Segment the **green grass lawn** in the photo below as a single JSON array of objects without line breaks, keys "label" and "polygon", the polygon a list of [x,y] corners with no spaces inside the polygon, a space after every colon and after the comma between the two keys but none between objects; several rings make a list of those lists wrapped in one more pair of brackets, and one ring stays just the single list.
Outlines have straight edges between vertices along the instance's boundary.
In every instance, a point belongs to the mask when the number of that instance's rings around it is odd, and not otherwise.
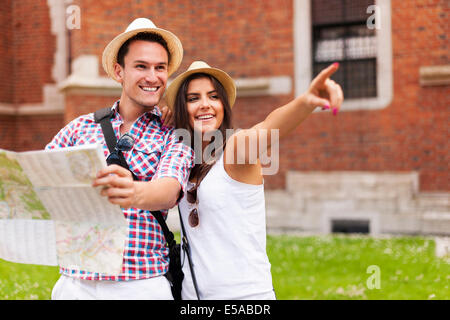
[{"label": "green grass lawn", "polygon": [[0,300],[10,299],[9,300],[25,299],[27,300],[50,299],[52,289],[59,277],[58,267],[50,267],[46,266],[21,264],[8,262],[0,259]]},{"label": "green grass lawn", "polygon": [[[268,254],[272,265],[273,282],[278,299],[427,299],[450,299],[450,259],[436,258],[434,254],[434,241],[429,239],[410,237],[379,239],[369,237],[341,236],[322,236],[306,237],[284,236],[268,236],[267,243]],[[0,260],[0,299],[50,299],[51,289],[59,277],[58,268],[18,264]],[[368,266],[375,266],[379,272],[379,289],[373,287],[376,274],[367,272]]]},{"label": "green grass lawn", "polygon": [[[333,236],[313,237],[269,236],[267,249],[272,266],[273,282],[278,299],[402,299],[450,299],[450,260],[434,257],[435,244],[433,240],[414,237],[402,238],[376,239],[371,237]],[[377,266],[379,271],[379,289],[373,287],[374,272],[367,273],[368,266]],[[371,290],[367,284],[368,280]]]}]

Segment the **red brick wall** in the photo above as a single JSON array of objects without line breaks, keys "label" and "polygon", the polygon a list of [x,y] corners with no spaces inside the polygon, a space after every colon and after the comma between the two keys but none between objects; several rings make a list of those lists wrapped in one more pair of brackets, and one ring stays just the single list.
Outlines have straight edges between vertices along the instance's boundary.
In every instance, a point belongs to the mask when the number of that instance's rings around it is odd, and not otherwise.
[{"label": "red brick wall", "polygon": [[[271,188],[283,187],[285,170],[318,170],[419,171],[422,190],[449,190],[448,177],[449,148],[447,144],[448,136],[448,87],[420,87],[419,82],[419,66],[448,64],[448,18],[444,10],[444,1],[397,1],[392,1],[392,13],[394,76],[394,100],[386,109],[375,111],[342,112],[335,118],[329,113],[314,114],[288,138],[281,142],[280,163],[280,174],[266,177],[267,186]],[[100,59],[105,44],[124,29],[131,20],[139,16],[149,16],[157,25],[172,31],[181,39],[185,50],[184,60],[180,70],[184,70],[194,59],[203,59],[212,65],[225,69],[234,77],[249,77],[287,75],[293,77],[293,29],[292,1],[225,1],[203,2],[201,6],[189,1],[173,1],[148,4],[145,0],[122,5],[117,1],[104,2],[84,0],[80,3],[85,21],[89,20],[90,27],[84,25],[80,33],[84,41],[77,41],[78,52],[97,54]],[[247,127],[263,119],[272,109],[289,101],[293,96],[239,98],[234,109],[234,119],[237,127]],[[106,30],[99,34],[91,30]]]},{"label": "red brick wall", "polygon": [[[157,26],[169,30],[177,35],[183,43],[185,53],[183,63],[180,70],[184,70],[195,59],[202,59],[213,65],[224,68],[234,77],[246,77],[293,74],[292,11],[292,0],[262,1],[228,1],[223,0],[198,2],[185,0],[175,1],[134,1],[126,2],[115,0],[106,1],[86,0],[73,1],[81,7],[82,29],[72,31],[72,53],[74,57],[84,54],[95,54],[100,58],[106,44],[125,29],[132,20],[139,17],[149,17]],[[105,74],[100,66],[100,74]]]},{"label": "red brick wall", "polygon": [[[419,67],[425,66],[449,64],[448,47],[448,10],[445,6],[445,1],[392,0],[392,22],[394,97],[392,103],[384,109],[375,111],[341,111],[336,118],[329,113],[315,113],[289,137],[282,141],[280,152],[280,174],[266,177],[266,186],[270,188],[283,188],[286,170],[323,171],[345,170],[370,171],[418,171],[420,175],[420,190],[425,191],[450,190],[448,168],[449,159],[448,132],[450,86],[421,87],[419,83]],[[293,43],[293,13],[291,0],[253,1],[227,1],[223,0],[195,2],[185,0],[173,1],[109,1],[75,0],[81,9],[81,29],[72,31],[72,58],[84,54],[96,54],[101,62],[101,55],[105,45],[136,17],[149,17],[159,26],[175,33],[183,43],[185,54],[180,71],[185,70],[194,59],[201,59],[228,72],[234,77],[250,77],[288,75],[294,80]],[[234,119],[237,127],[248,127],[261,120],[274,108],[282,105],[293,98],[293,94],[285,96],[270,96],[239,98],[234,109]],[[65,117],[65,124],[76,116],[111,104],[115,99],[111,97],[79,96],[71,95],[66,98],[67,111]],[[37,87],[50,80],[49,75],[53,57],[54,43],[52,36],[43,36],[42,41],[50,49],[46,51],[21,45],[15,46],[19,57],[29,50],[37,50],[35,56],[45,56],[48,61],[36,73],[46,73],[36,77]],[[14,5],[14,13],[18,14],[33,2],[46,9],[39,13],[43,16],[49,12],[45,0],[35,1],[28,0]],[[15,92],[26,92],[28,83],[26,74],[19,73],[14,85]],[[30,102],[40,100],[40,92],[30,91],[24,99]],[[39,23],[38,30],[49,32],[48,21]],[[8,68],[8,64],[2,60],[0,68]],[[15,38],[26,37],[21,30]],[[39,32],[30,30],[33,34],[38,37]],[[22,123],[33,120],[25,117]],[[28,62],[26,69],[33,68]],[[104,75],[101,65],[99,72]]]},{"label": "red brick wall", "polygon": [[81,115],[89,113],[94,111],[108,106],[112,106],[113,104],[119,97],[104,96],[88,95],[66,95],[66,110],[65,117],[64,121],[66,124],[77,117]]},{"label": "red brick wall", "polygon": [[15,151],[38,150],[44,148],[46,145],[60,129],[63,125],[63,120],[61,115],[44,115],[22,116],[10,116],[0,115],[0,148]]},{"label": "red brick wall", "polygon": [[295,134],[282,143],[281,154],[286,163],[282,167],[297,170],[320,170],[324,171],[343,170],[392,171],[418,171],[420,175],[420,190],[426,191],[450,190],[449,179],[449,165],[450,156],[448,123],[449,119],[450,91],[449,86],[421,87],[419,83],[419,67],[424,66],[450,64],[448,52],[448,8],[446,14],[443,1],[392,1],[393,74],[394,78],[394,98],[390,106],[382,110],[374,111],[341,112],[336,118],[326,114],[314,114],[302,126],[297,129]]},{"label": "red brick wall", "polygon": [[49,8],[46,0],[23,0],[19,1],[13,1],[12,9],[13,33],[13,49],[14,73],[11,80],[13,81],[14,102],[19,104],[28,103],[39,103],[43,101],[42,88],[44,84],[50,83],[54,83],[51,72],[53,61],[53,55],[55,51],[55,38],[51,33],[50,25]]},{"label": "red brick wall", "polygon": [[12,116],[0,115],[0,148],[2,149],[15,150],[14,148],[16,139],[16,121],[15,117]]},{"label": "red brick wall", "polygon": [[7,103],[13,103],[13,78],[11,77],[13,74],[13,36],[12,29],[13,31],[12,16],[12,0],[4,0],[2,3],[2,10],[0,10],[0,24],[3,28],[3,30],[0,34],[0,74],[2,75],[0,78],[0,102]]},{"label": "red brick wall", "polygon": [[[19,1],[3,0],[0,15],[0,24],[5,28],[0,35],[0,74],[0,103],[5,103],[14,108],[18,108],[23,104],[43,104],[43,85],[54,83],[51,75],[55,48],[55,37],[51,34],[49,10],[46,0],[23,0]],[[0,115],[0,148],[19,151],[41,149],[49,142],[63,124],[63,117],[59,115],[46,115],[24,116]]]},{"label": "red brick wall", "polygon": [[37,115],[35,116],[23,116],[17,117],[17,123],[15,135],[16,135],[16,144],[13,149],[17,151],[36,150],[43,149],[47,143],[49,143],[56,133],[57,134],[63,125],[63,120],[61,115]]}]

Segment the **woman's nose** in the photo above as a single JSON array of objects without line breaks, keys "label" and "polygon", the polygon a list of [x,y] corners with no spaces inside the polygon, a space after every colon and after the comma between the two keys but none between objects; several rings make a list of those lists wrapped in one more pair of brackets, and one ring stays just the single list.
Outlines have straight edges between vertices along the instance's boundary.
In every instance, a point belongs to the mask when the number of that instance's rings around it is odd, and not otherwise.
[{"label": "woman's nose", "polygon": [[209,105],[209,100],[207,96],[203,97],[201,99],[201,106],[204,107],[209,107],[210,103]]}]

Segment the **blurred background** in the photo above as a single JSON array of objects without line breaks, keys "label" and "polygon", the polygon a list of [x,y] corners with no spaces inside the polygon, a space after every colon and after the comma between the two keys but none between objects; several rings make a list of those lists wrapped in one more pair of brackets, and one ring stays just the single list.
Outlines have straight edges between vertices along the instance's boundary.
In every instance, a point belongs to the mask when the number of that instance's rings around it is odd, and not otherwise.
[{"label": "blurred background", "polygon": [[235,128],[246,128],[262,120],[271,110],[286,103],[304,91],[315,74],[330,63],[339,62],[341,66],[333,78],[343,86],[346,100],[338,115],[334,116],[329,112],[315,112],[287,138],[280,142],[279,173],[265,177],[268,230],[318,233],[357,232],[373,235],[385,234],[420,235],[450,235],[449,174],[449,99],[450,95],[449,26],[449,2],[444,0],[307,0],[235,1],[231,0],[197,1],[180,0],[158,1],[134,0],[2,0],[0,19],[3,30],[0,34],[0,148],[17,151],[42,149],[62,127],[77,116],[111,105],[120,95],[121,87],[107,76],[101,66],[101,55],[106,44],[125,29],[137,17],[149,17],[157,26],[171,31],[179,37],[184,47],[183,63],[176,75],[183,71],[195,60],[203,60],[228,72],[237,81],[238,97],[234,112]]}]

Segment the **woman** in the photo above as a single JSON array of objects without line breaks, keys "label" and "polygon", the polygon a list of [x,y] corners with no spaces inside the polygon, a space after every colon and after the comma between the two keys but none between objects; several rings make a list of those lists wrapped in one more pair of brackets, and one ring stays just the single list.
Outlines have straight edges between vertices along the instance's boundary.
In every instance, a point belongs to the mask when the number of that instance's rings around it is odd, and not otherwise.
[{"label": "woman", "polygon": [[[259,159],[270,147],[273,130],[278,130],[280,139],[292,131],[318,106],[325,110],[332,106],[334,115],[337,114],[343,100],[343,94],[339,85],[329,78],[338,68],[337,62],[323,70],[313,81],[306,92],[287,104],[271,112],[265,120],[249,129],[239,131],[227,136],[227,129],[231,129],[231,112],[236,96],[236,88],[233,80],[224,71],[213,68],[201,61],[195,61],[188,69],[173,81],[166,91],[166,100],[169,107],[173,110],[176,129],[187,129],[191,134],[191,140],[196,152],[196,164],[191,172],[187,193],[180,202],[179,206],[186,237],[190,244],[191,256],[196,277],[200,299],[275,299],[270,270],[270,265],[266,252],[266,236],[264,191],[262,169]],[[188,263],[184,263],[183,299],[197,299]],[[256,159],[252,159],[251,145],[256,145]],[[195,141],[202,141],[201,149],[196,147]]]}]

